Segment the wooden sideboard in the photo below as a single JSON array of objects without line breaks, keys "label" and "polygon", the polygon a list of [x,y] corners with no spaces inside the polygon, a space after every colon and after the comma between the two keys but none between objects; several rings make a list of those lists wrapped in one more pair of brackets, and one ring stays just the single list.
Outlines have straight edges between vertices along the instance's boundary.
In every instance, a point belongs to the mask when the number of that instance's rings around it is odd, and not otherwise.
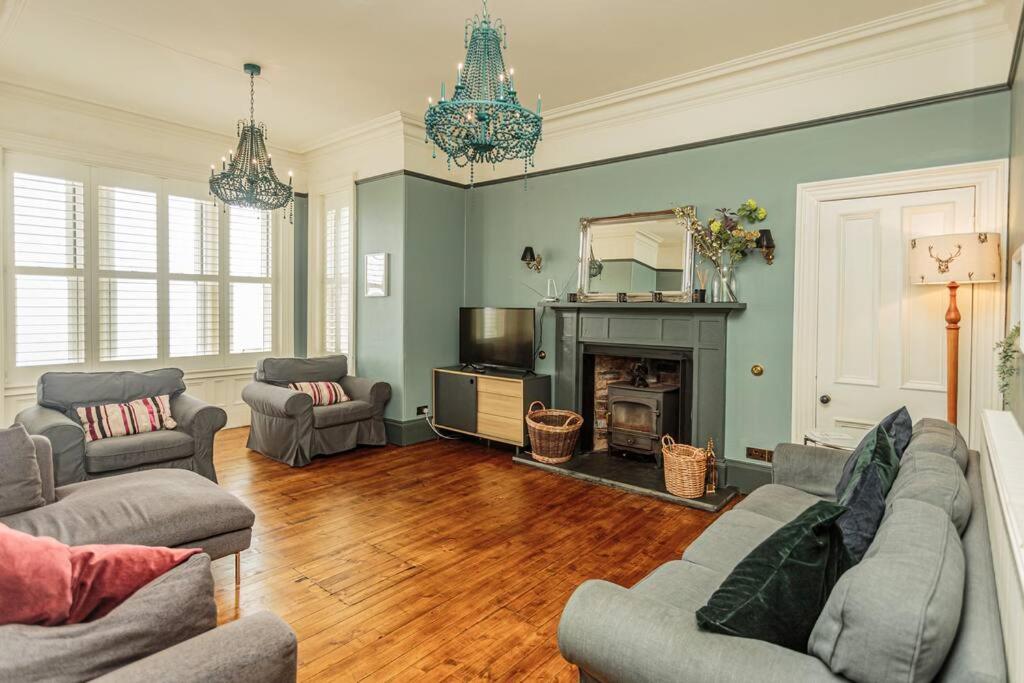
[{"label": "wooden sideboard", "polygon": [[529,441],[524,417],[530,404],[537,400],[549,406],[551,399],[551,379],[549,375],[518,374],[493,370],[481,372],[455,367],[433,369],[433,397],[432,402],[435,427],[521,447]]}]

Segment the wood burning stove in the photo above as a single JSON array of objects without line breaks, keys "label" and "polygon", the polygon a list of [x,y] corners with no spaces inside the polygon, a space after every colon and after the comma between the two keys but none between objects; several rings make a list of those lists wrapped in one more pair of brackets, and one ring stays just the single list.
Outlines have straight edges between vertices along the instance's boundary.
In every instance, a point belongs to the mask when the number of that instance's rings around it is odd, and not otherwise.
[{"label": "wood burning stove", "polygon": [[658,466],[662,467],[662,457],[660,441],[662,434],[679,434],[680,386],[671,384],[651,383],[645,387],[638,387],[627,381],[609,383],[608,388],[607,411],[609,453],[624,452],[633,454],[654,456]]}]

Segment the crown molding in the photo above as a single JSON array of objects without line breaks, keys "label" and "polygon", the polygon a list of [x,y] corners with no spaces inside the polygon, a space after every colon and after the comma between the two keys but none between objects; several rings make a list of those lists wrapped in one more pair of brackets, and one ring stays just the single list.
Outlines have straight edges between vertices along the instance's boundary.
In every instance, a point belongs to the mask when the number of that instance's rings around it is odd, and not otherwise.
[{"label": "crown molding", "polygon": [[[536,174],[670,151],[698,144],[837,120],[852,113],[881,111],[1004,83],[1013,47],[1020,0],[942,0],[931,5],[695,71],[549,110],[545,115],[544,139],[538,151]],[[235,145],[233,135],[198,128],[0,81],[0,101],[29,105],[25,112],[60,111],[87,121],[94,139],[79,150],[89,158],[133,168],[160,166],[176,177],[193,177],[206,159],[190,157]],[[456,185],[469,183],[469,169],[448,168],[443,158],[433,158],[420,115],[396,111],[319,139],[297,149],[273,148],[293,168],[315,181],[337,176],[370,177],[401,169]],[[13,148],[67,154],[78,146],[77,138],[48,143],[44,138],[57,125],[20,114],[0,122],[0,132]],[[522,169],[508,163],[495,170],[482,166],[476,169],[476,185],[522,177]],[[27,0],[0,0],[0,40]],[[99,150],[101,129],[117,135],[121,151]],[[150,144],[163,159],[150,160],[151,152],[130,153],[135,139],[163,142]]]}]

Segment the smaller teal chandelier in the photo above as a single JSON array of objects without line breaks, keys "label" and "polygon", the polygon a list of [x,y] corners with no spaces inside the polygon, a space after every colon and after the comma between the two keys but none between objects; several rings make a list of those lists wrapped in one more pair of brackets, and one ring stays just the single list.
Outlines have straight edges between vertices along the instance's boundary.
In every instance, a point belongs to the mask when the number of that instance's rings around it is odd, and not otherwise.
[{"label": "smaller teal chandelier", "polygon": [[539,95],[535,112],[525,108],[519,103],[514,81],[514,70],[505,68],[502,49],[507,49],[507,33],[501,20],[492,21],[488,11],[487,0],[483,0],[483,14],[466,21],[465,40],[467,51],[465,63],[459,65],[457,80],[451,99],[446,99],[446,86],[442,81],[440,99],[436,104],[430,98],[425,116],[426,142],[433,142],[435,158],[438,147],[447,155],[448,166],[470,167],[472,185],[475,164],[488,163],[494,166],[509,159],[523,159],[524,175],[533,164],[536,145],[540,141],[542,128],[541,101]]},{"label": "smaller teal chandelier", "polygon": [[225,205],[270,211],[288,206],[291,219],[294,203],[291,173],[287,185],[278,179],[266,146],[267,132],[266,127],[262,122],[257,125],[254,115],[254,78],[262,73],[259,65],[248,63],[242,68],[250,77],[250,115],[248,120],[240,120],[237,124],[238,143],[236,152],[228,151],[227,157],[222,157],[220,172],[216,172],[215,167],[211,165],[209,184],[211,194]]}]

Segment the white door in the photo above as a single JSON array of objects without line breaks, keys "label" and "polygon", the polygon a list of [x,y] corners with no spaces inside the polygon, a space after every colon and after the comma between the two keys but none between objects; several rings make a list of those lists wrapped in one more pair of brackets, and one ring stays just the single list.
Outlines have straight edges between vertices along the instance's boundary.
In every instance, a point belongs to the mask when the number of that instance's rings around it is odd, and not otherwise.
[{"label": "white door", "polygon": [[[940,191],[881,196],[826,202],[822,203],[819,223],[816,430],[860,435],[887,414],[905,404],[914,422],[923,417],[946,418],[946,335],[944,315],[949,302],[947,287],[909,284],[904,269],[910,238],[923,235],[974,230],[975,188],[960,188]],[[957,300],[961,314],[959,415],[968,416],[971,358],[972,288],[962,286]],[[960,426],[966,437],[968,420],[963,419]]]}]

